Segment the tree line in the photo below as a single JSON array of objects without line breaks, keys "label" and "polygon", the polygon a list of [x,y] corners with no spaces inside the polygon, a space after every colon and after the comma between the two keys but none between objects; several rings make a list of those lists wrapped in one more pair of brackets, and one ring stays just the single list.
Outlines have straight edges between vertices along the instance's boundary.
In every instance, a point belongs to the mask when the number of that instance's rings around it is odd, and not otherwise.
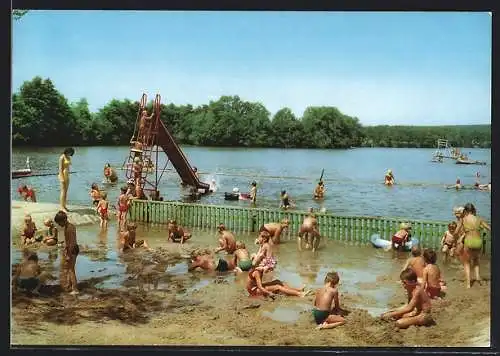
[{"label": "tree line", "polygon": [[[290,108],[283,108],[272,115],[262,103],[245,101],[238,96],[222,96],[218,100],[197,106],[188,105],[162,104],[160,117],[180,144],[203,146],[304,148],[394,147],[435,147],[438,138],[447,138],[454,147],[491,147],[491,125],[439,126],[362,126],[357,117],[346,115],[333,106],[308,106],[301,117],[297,117]],[[51,80],[37,76],[30,81],[25,81],[17,92],[12,95],[12,141],[14,146],[67,146],[128,145],[134,130],[139,105],[138,101],[113,99],[96,112],[90,112],[86,98],[72,104],[57,90]],[[152,111],[152,103],[148,103],[148,111]]]}]

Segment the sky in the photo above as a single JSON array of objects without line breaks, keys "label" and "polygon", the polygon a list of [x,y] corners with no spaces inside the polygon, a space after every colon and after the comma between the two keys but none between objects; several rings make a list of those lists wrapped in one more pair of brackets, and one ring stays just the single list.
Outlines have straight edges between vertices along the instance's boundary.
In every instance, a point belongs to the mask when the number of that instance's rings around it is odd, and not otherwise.
[{"label": "sky", "polygon": [[139,100],[144,91],[152,99],[158,91],[164,103],[201,105],[225,95],[238,95],[244,100],[262,102],[272,114],[284,107],[289,107],[299,118],[308,106],[334,106],[347,115],[358,117],[362,125],[458,125],[491,123],[491,14],[484,12],[280,12],[82,11],[32,10],[12,25],[12,90],[17,91],[23,82],[37,76],[51,79],[59,91],[72,103],[86,97],[91,111],[97,111],[113,98]]}]

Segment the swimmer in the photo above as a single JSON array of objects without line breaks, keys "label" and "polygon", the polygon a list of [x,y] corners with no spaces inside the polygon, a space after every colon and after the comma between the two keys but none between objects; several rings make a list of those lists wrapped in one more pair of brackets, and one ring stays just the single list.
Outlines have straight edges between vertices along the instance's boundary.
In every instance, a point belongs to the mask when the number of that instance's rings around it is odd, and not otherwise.
[{"label": "swimmer", "polygon": [[118,179],[118,177],[115,170],[113,169],[109,163],[106,163],[103,171],[106,182],[111,183],[116,183]]},{"label": "swimmer", "polygon": [[447,186],[448,189],[452,188],[456,188],[454,189],[459,190],[463,188],[462,183],[461,185],[461,181],[459,177],[458,176],[454,185]]},{"label": "swimmer", "polygon": [[396,326],[401,329],[405,329],[412,325],[419,326],[432,324],[433,320],[431,314],[431,301],[429,297],[425,292],[423,286],[418,283],[416,273],[411,269],[407,269],[401,272],[400,277],[403,286],[407,293],[409,302],[402,307],[386,312],[381,315],[381,319],[386,320],[397,319]]},{"label": "swimmer", "polygon": [[105,199],[107,199],[107,193],[102,191],[101,195],[101,199],[98,203],[96,209],[100,219],[100,227],[106,229],[108,225],[109,216],[108,215],[109,202]]},{"label": "swimmer", "polygon": [[313,252],[318,248],[321,237],[318,228],[318,224],[317,219],[314,213],[312,208],[309,208],[308,213],[309,213],[304,219],[299,231],[297,242],[298,242],[298,248],[300,252],[302,250],[303,238],[306,244],[305,248],[308,249],[312,246],[312,250]]},{"label": "swimmer", "polygon": [[234,271],[235,267],[233,260],[227,260],[223,258],[218,258],[217,264],[214,257],[209,250],[202,250],[200,251],[194,251],[191,255],[191,264],[188,268],[188,271],[192,271],[197,268],[200,268],[207,271],[213,271],[221,272]]},{"label": "swimmer", "polygon": [[258,239],[260,246],[258,253],[252,258],[252,266],[259,266],[256,268],[263,271],[264,273],[273,270],[276,266],[277,262],[273,254],[272,247],[269,242],[271,237],[269,233],[263,230],[259,235]]},{"label": "swimmer", "polygon": [[315,199],[323,199],[324,197],[325,189],[324,184],[322,180],[320,180],[314,190],[313,197]]},{"label": "swimmer", "polygon": [[426,264],[423,273],[423,280],[422,285],[425,291],[431,299],[439,298],[442,290],[445,290],[445,284],[441,276],[441,272],[438,266],[436,265],[437,255],[434,250],[430,249],[426,249],[423,254]]},{"label": "swimmer", "polygon": [[236,241],[236,249],[234,253],[234,260],[233,262],[236,267],[235,270],[237,272],[249,271],[252,267],[252,261],[244,243],[240,241]]},{"label": "swimmer", "polygon": [[24,223],[23,227],[21,231],[21,243],[22,245],[26,245],[34,243],[36,240],[35,233],[36,235],[37,228],[33,220],[32,219],[31,215],[27,214],[26,214],[24,218]]},{"label": "swimmer", "polygon": [[36,194],[33,188],[26,185],[22,185],[18,188],[18,192],[24,200],[25,201],[36,202]]},{"label": "swimmer", "polygon": [[48,246],[52,246],[57,244],[58,242],[58,231],[53,220],[49,218],[44,221],[44,227],[45,225],[48,229],[46,234],[43,238],[42,242]]},{"label": "swimmer", "polygon": [[304,297],[308,295],[310,291],[304,291],[304,287],[300,288],[293,288],[279,280],[274,280],[270,282],[262,283],[263,270],[259,269],[255,269],[253,268],[249,271],[246,286],[246,288],[250,296],[268,296],[274,299],[275,294],[283,294],[289,296],[293,296]]},{"label": "swimmer", "polygon": [[90,189],[89,195],[91,196],[93,203],[93,204],[96,208],[101,198],[101,192],[97,184],[95,183],[94,182],[91,186],[91,191]]},{"label": "swimmer", "polygon": [[417,280],[419,283],[423,283],[423,273],[425,266],[425,261],[422,255],[421,249],[417,246],[413,246],[411,249],[411,253],[412,257],[409,258],[404,266],[402,270],[406,270],[408,268],[412,269],[416,274],[417,276]]},{"label": "swimmer", "polygon": [[291,207],[291,205],[289,197],[286,191],[287,190],[282,190],[280,196],[280,208],[285,209],[285,210]]},{"label": "swimmer", "polygon": [[457,223],[453,221],[453,222],[449,223],[447,231],[443,234],[441,241],[441,252],[444,254],[445,258],[445,262],[449,261],[448,260],[448,257],[452,257],[455,255],[456,245],[456,241],[455,234],[457,227]]},{"label": "swimmer", "polygon": [[128,223],[126,227],[128,229],[124,232],[120,232],[120,236],[121,250],[123,252],[133,249],[141,247],[148,249],[150,248],[145,240],[136,240],[136,231],[137,227],[135,223]]},{"label": "swimmer", "polygon": [[185,231],[183,227],[178,225],[176,221],[172,219],[171,218],[168,222],[167,226],[168,232],[168,240],[182,244],[191,238],[191,233]]},{"label": "swimmer", "polygon": [[21,289],[30,292],[34,294],[39,294],[39,290],[42,285],[49,277],[48,273],[43,273],[39,264],[38,263],[38,257],[36,253],[25,250],[23,253],[23,262],[16,267],[16,271],[13,278],[13,290]]},{"label": "swimmer", "polygon": [[411,225],[407,223],[401,223],[400,226],[400,230],[394,234],[391,240],[391,246],[393,250],[403,250],[403,249],[405,245],[410,239],[411,235],[410,236]]},{"label": "swimmer", "polygon": [[385,175],[384,180],[384,184],[387,185],[391,185],[395,184],[395,178],[393,174],[391,169],[388,169]]},{"label": "swimmer", "polygon": [[340,315],[336,315],[341,311],[339,297],[338,286],[340,279],[337,272],[330,272],[325,276],[323,288],[317,289],[314,301],[314,307],[312,313],[318,329],[330,329],[345,324],[345,319]]},{"label": "swimmer", "polygon": [[277,223],[278,222],[264,224],[260,227],[259,232],[265,231],[269,233],[271,236],[271,240],[273,244],[278,244],[280,243],[280,239],[282,232],[288,229],[289,225],[289,220],[284,218],[281,222]]},{"label": "swimmer", "polygon": [[227,230],[224,224],[220,223],[218,227],[218,233],[219,237],[218,241],[219,243],[219,247],[215,250],[215,254],[216,253],[220,251],[225,251],[229,254],[231,254],[235,251],[236,247],[236,240],[234,236],[231,232]]}]

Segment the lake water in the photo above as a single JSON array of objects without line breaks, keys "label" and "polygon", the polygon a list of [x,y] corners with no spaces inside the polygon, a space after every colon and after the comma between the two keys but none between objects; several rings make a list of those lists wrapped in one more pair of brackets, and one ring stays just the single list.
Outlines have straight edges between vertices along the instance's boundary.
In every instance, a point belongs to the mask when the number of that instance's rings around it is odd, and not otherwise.
[{"label": "lake water", "polygon": [[[329,212],[342,215],[392,216],[413,219],[452,220],[452,207],[470,202],[474,203],[480,216],[491,219],[491,193],[482,191],[445,189],[444,185],[452,185],[459,176],[465,185],[473,186],[476,172],[480,171],[482,184],[491,181],[491,151],[487,149],[464,149],[472,159],[486,161],[487,166],[457,165],[451,159],[439,164],[431,162],[433,149],[375,148],[359,148],[346,150],[262,149],[181,147],[192,165],[198,167],[202,180],[209,182],[214,178],[217,183],[217,192],[201,198],[201,203],[214,204],[248,205],[248,202],[224,202],[223,193],[237,187],[243,192],[248,191],[252,179],[258,182],[258,207],[279,207],[279,191],[286,190],[299,209],[306,209],[311,206],[325,208]],[[93,182],[100,183],[103,179],[103,165],[108,162],[115,167],[121,167],[128,155],[128,147],[77,147],[73,160],[71,181],[69,191],[69,204],[90,205],[89,189]],[[13,148],[12,159],[12,169],[24,168],[26,156],[30,157],[32,170],[42,173],[56,173],[58,158],[63,148]],[[17,179],[12,182],[11,193],[13,199],[19,199],[16,190],[19,184],[25,183],[34,187],[40,202],[58,202],[59,184],[56,175]],[[165,171],[159,188],[166,200],[181,200],[180,180],[175,171]],[[311,199],[313,189],[323,169],[328,196],[321,205]],[[121,184],[108,188],[108,201],[116,202],[120,187],[125,181],[125,171],[118,169]],[[389,167],[393,171],[397,184],[391,188],[383,185],[384,174]],[[165,166],[167,156],[161,153],[159,166]]]}]

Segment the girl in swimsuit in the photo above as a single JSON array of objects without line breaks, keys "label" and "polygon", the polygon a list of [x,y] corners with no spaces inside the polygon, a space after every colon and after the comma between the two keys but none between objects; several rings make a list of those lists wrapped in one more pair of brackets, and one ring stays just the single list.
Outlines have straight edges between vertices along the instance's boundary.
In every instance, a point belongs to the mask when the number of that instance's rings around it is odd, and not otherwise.
[{"label": "girl in swimsuit", "polygon": [[120,231],[123,231],[124,227],[125,227],[128,208],[129,206],[129,195],[127,195],[128,189],[129,188],[125,186],[121,188],[121,193],[118,199],[118,222]]},{"label": "girl in swimsuit", "polygon": [[273,270],[276,266],[277,262],[273,255],[272,248],[271,244],[269,243],[270,235],[266,230],[260,233],[258,240],[261,246],[257,254],[254,258],[252,262],[253,266],[259,266],[256,268],[265,272]]},{"label": "girl in swimsuit", "polygon": [[108,215],[108,210],[109,202],[105,199],[107,199],[107,193],[103,192],[101,196],[101,200],[99,202],[97,206],[97,211],[99,215],[100,219],[100,227],[105,229],[106,228],[107,228],[109,218]]},{"label": "girl in swimsuit", "polygon": [[457,223],[455,222],[450,222],[452,223],[448,224],[448,229],[444,234],[441,241],[441,246],[442,246],[441,250],[442,252],[445,256],[445,262],[448,261],[448,256],[453,257],[455,253],[456,245],[456,241],[454,233],[455,233],[457,227]]},{"label": "girl in swimsuit", "polygon": [[303,297],[307,295],[309,291],[304,292],[304,288],[294,288],[287,285],[279,280],[274,280],[270,282],[262,283],[263,271],[256,269],[251,269],[248,274],[246,288],[250,295],[251,296],[269,296],[274,298],[275,294],[284,294],[290,296],[296,296]]},{"label": "girl in swimsuit", "polygon": [[466,279],[466,288],[471,288],[471,264],[474,269],[475,279],[479,284],[481,281],[479,270],[479,258],[483,243],[480,230],[483,228],[491,231],[490,226],[483,219],[476,216],[476,209],[472,203],[468,203],[464,206],[463,215],[461,221],[464,234],[457,243],[463,244],[463,249],[461,252],[460,258],[464,266],[464,270]]},{"label": "girl in swimsuit", "polygon": [[67,214],[63,211],[59,211],[54,217],[54,221],[63,228],[65,241],[64,243],[63,258],[61,258],[61,275],[60,280],[62,288],[70,291],[70,294],[78,294],[75,267],[76,262],[79,252],[79,248],[76,237],[76,229],[74,225],[68,222]]},{"label": "girl in swimsuit", "polygon": [[74,149],[70,147],[65,149],[59,159],[59,172],[58,177],[60,184],[61,189],[60,196],[60,202],[61,210],[67,212],[68,210],[66,206],[67,200],[67,194],[69,186],[69,179],[70,173],[69,171],[71,163],[71,158],[74,154]]},{"label": "girl in swimsuit", "polygon": [[34,189],[25,185],[23,185],[18,188],[18,192],[25,201],[37,202],[36,201],[36,195]]}]

